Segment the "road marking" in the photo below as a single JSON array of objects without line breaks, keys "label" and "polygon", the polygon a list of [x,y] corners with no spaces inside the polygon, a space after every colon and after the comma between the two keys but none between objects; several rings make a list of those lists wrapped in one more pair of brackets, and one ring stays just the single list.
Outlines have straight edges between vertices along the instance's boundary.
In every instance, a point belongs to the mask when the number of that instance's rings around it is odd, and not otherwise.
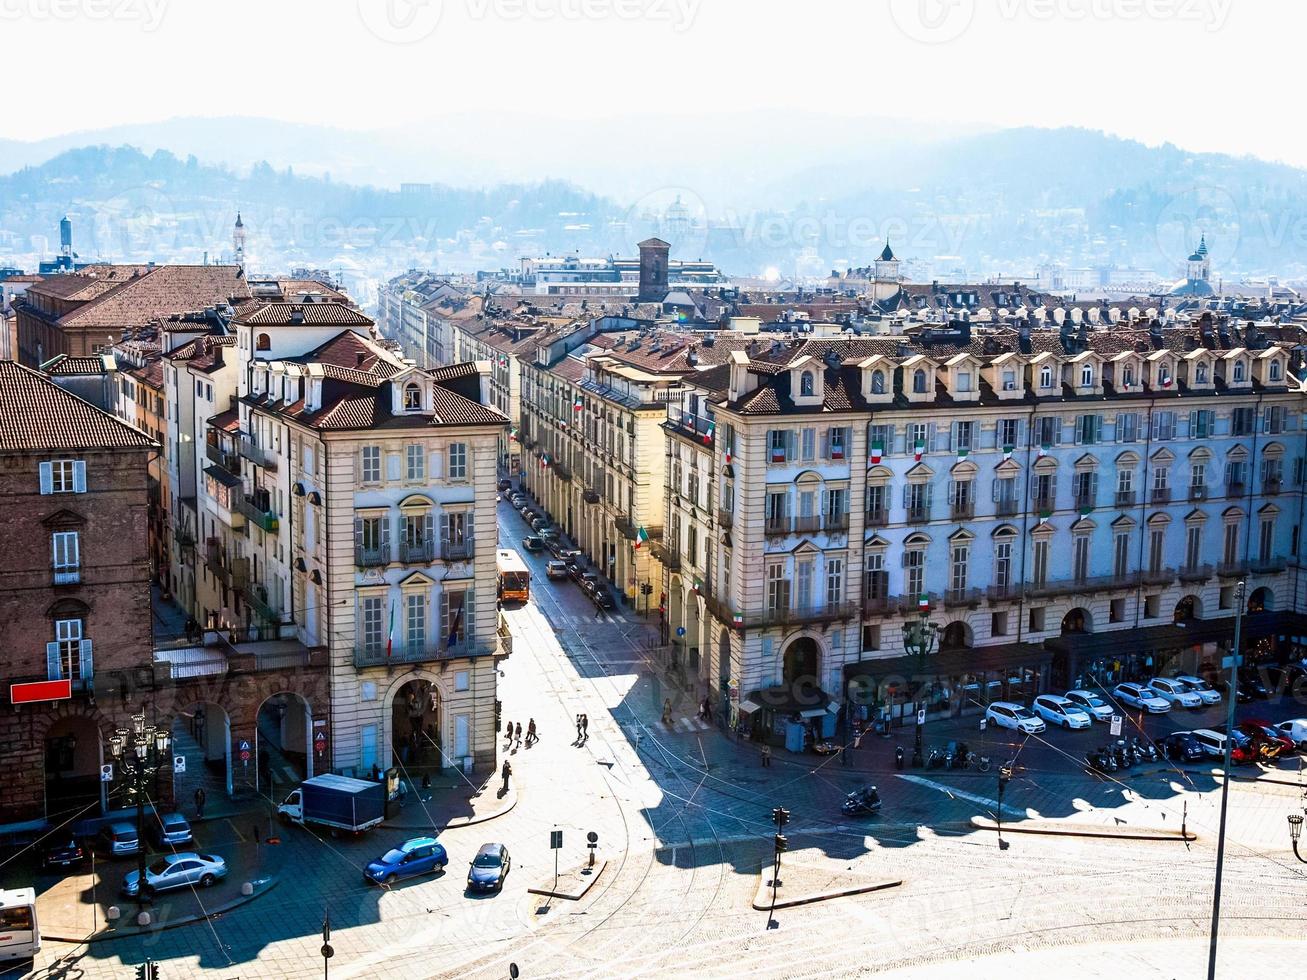
[{"label": "road marking", "polygon": [[[908,774],[896,774],[897,778],[942,792],[954,798],[965,800],[987,808],[992,811],[996,811],[999,806],[997,801],[919,776]],[[1019,817],[1025,817],[1027,812],[1004,805],[1002,809],[1004,813]]]}]

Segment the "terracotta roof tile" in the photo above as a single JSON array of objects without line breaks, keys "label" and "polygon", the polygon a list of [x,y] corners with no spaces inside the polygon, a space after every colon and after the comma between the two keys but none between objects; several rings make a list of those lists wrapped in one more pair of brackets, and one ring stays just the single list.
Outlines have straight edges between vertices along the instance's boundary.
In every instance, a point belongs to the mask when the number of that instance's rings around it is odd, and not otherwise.
[{"label": "terracotta roof tile", "polygon": [[17,451],[113,449],[118,448],[148,449],[157,447],[156,443],[138,430],[65,390],[38,373],[11,361],[0,361],[0,417],[5,421],[0,427],[0,450]]},{"label": "terracotta roof tile", "polygon": [[276,326],[326,326],[330,325],[364,327],[372,327],[375,323],[360,311],[336,302],[291,303],[283,302],[270,302],[248,309],[241,309],[233,321],[240,324]]},{"label": "terracotta roof tile", "polygon": [[235,266],[202,266],[168,265],[153,268],[138,276],[128,278],[117,286],[62,317],[58,323],[62,326],[75,326],[81,329],[101,327],[115,329],[140,326],[170,314],[227,303],[233,297],[248,296],[248,289],[239,268]]}]

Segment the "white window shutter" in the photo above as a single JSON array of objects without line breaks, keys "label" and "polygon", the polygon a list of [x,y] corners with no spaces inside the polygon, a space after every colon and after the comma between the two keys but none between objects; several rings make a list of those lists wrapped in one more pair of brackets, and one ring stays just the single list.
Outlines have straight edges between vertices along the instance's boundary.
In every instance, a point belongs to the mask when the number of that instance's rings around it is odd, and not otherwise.
[{"label": "white window shutter", "polygon": [[93,676],[92,640],[88,639],[84,639],[80,641],[79,656],[80,661],[79,668],[79,673],[80,677],[83,681],[90,680]]},{"label": "white window shutter", "polygon": [[957,481],[950,480],[948,486],[948,503],[950,506],[955,505],[957,493]]},{"label": "white window shutter", "polygon": [[74,492],[79,493],[87,493],[85,463],[83,460],[76,460],[74,463]]},{"label": "white window shutter", "polygon": [[434,516],[429,512],[423,516],[423,541],[429,544],[433,538]]},{"label": "white window shutter", "polygon": [[52,493],[52,464],[49,462],[41,462],[39,465],[39,473],[40,495],[48,495]]},{"label": "white window shutter", "polygon": [[360,518],[356,518],[354,523],[355,533],[355,545],[357,549],[362,549],[364,542],[363,533],[364,521]]},{"label": "white window shutter", "polygon": [[464,594],[464,600],[463,635],[469,645],[475,640],[476,610],[474,589],[468,589]]},{"label": "white window shutter", "polygon": [[389,546],[390,540],[390,517],[382,517],[380,524],[381,545],[383,549]]},{"label": "white window shutter", "polygon": [[466,514],[465,535],[465,544],[468,550],[469,557],[475,552],[475,539],[474,512],[470,510]]},{"label": "white window shutter", "polygon": [[444,556],[444,552],[448,545],[449,537],[449,520],[447,514],[441,512],[440,519],[440,545],[442,559]]},{"label": "white window shutter", "polygon": [[443,479],[444,465],[444,453],[440,451],[435,451],[430,454],[429,465],[429,476],[432,481]]},{"label": "white window shutter", "polygon": [[56,642],[47,642],[47,676],[49,680],[57,680],[62,679],[62,671],[59,644]]}]

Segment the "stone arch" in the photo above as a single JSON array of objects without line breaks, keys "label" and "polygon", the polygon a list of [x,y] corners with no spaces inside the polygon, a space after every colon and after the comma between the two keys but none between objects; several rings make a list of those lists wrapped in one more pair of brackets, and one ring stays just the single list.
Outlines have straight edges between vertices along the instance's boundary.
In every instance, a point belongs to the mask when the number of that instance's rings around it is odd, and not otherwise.
[{"label": "stone arch", "polygon": [[974,644],[974,634],[969,624],[964,620],[959,619],[946,624],[941,629],[939,635],[939,648],[941,652],[947,650],[970,649]]},{"label": "stone arch", "polygon": [[311,706],[303,695],[288,690],[270,693],[260,704],[255,715],[255,781],[258,792],[276,797],[276,790],[298,783],[314,775],[313,722]]},{"label": "stone arch", "polygon": [[782,680],[785,686],[797,694],[806,687],[820,689],[821,667],[821,646],[814,637],[801,633],[787,642],[782,659]]},{"label": "stone arch", "polygon": [[1269,588],[1264,586],[1253,590],[1249,596],[1247,604],[1247,612],[1251,613],[1274,610],[1275,600],[1274,592]]},{"label": "stone arch", "polygon": [[1179,624],[1202,619],[1203,610],[1201,597],[1194,594],[1187,594],[1177,602],[1173,612],[1173,622]]},{"label": "stone arch", "polygon": [[[208,797],[231,796],[234,790],[232,719],[223,703],[214,698],[202,698],[180,706],[173,714],[171,726],[174,755],[186,757],[185,772],[173,773],[173,796],[179,805],[187,805],[193,800],[197,789],[203,789]],[[256,756],[249,761],[252,768]]]},{"label": "stone arch", "polygon": [[1091,612],[1082,607],[1075,607],[1068,611],[1063,618],[1061,625],[1061,635],[1093,632],[1093,624]]},{"label": "stone arch", "polygon": [[360,756],[360,774],[364,779],[371,775],[370,768],[374,765],[382,771],[391,766],[399,766],[402,777],[410,766],[428,763],[437,767],[455,764],[446,755],[443,744],[443,709],[445,696],[443,676],[424,668],[416,668],[392,678],[382,699],[382,738],[376,759],[367,759],[366,748]]}]

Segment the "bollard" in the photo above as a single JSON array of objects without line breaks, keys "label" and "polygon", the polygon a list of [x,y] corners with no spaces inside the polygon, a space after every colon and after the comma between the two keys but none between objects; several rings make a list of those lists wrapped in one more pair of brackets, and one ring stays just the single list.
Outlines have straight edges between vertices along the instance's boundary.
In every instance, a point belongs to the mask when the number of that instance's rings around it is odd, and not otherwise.
[{"label": "bollard", "polygon": [[145,927],[149,926],[151,923],[151,916],[150,912],[142,910],[138,915],[136,919],[138,926]]},{"label": "bollard", "polygon": [[251,882],[246,881],[241,885],[241,894],[244,896],[249,896],[253,894],[254,888]]},{"label": "bollard", "polygon": [[121,914],[121,909],[115,905],[110,905],[106,911],[106,919],[112,922],[120,918]]}]

